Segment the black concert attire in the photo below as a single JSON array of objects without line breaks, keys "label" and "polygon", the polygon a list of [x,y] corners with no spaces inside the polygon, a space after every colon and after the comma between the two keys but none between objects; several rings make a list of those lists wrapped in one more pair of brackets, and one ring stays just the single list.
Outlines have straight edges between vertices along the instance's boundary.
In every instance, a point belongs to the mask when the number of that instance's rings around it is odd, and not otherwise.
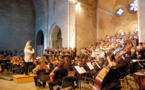
[{"label": "black concert attire", "polygon": [[[135,62],[131,62],[130,65],[130,73],[132,74],[138,70],[140,70],[141,66],[139,65],[143,62],[137,62],[139,61]],[[134,59],[141,60],[143,59],[142,55],[139,57],[135,56],[137,57]]]},{"label": "black concert attire", "polygon": [[0,63],[2,63],[1,67],[3,72],[4,70],[6,67],[5,68],[6,64],[5,66],[6,63],[4,59],[2,59]]},{"label": "black concert attire", "polygon": [[[39,83],[38,80],[40,78],[40,74],[45,73],[47,71],[44,69],[40,70],[38,70],[36,74],[38,76],[34,76],[35,86],[36,86],[40,87],[41,85],[40,81]],[[43,87],[45,87],[46,83],[47,82],[43,82]]]},{"label": "black concert attire", "polygon": [[6,59],[5,64],[5,69],[7,69],[7,72],[9,70],[11,66],[10,61],[9,59]]},{"label": "black concert attire", "polygon": [[121,60],[122,61],[117,62],[117,68],[116,69],[114,68],[110,68],[109,72],[108,73],[104,79],[104,81],[103,81],[101,90],[121,90],[118,88],[119,84],[119,80],[122,76],[122,73],[124,73],[124,69],[126,69],[124,67],[126,66],[125,62]]},{"label": "black concert attire", "polygon": [[142,58],[140,59],[145,59],[144,54],[145,50],[144,52],[144,49],[140,49],[139,52],[141,54]]},{"label": "black concert attire", "polygon": [[25,75],[28,75],[28,71],[30,63],[29,62],[25,62],[24,66],[25,68]]},{"label": "black concert attire", "polygon": [[53,86],[60,85],[61,85],[63,78],[63,77],[67,76],[67,73],[68,75],[67,69],[63,68],[64,67],[60,67],[54,71],[54,75],[55,74],[53,78],[55,79],[51,82],[49,82],[49,90],[54,90],[53,87]]},{"label": "black concert attire", "polygon": [[0,60],[0,64],[2,64],[1,67],[2,71],[4,71],[5,67],[5,62],[6,64],[5,60],[1,59],[3,60]]},{"label": "black concert attire", "polygon": [[29,67],[29,72],[30,72],[37,66],[32,62],[28,63],[30,64]]},{"label": "black concert attire", "polygon": [[71,67],[69,66],[71,66],[69,62],[65,62],[63,66],[66,70],[67,68],[67,71],[69,71]]},{"label": "black concert attire", "polygon": [[31,55],[34,54],[34,49],[32,47],[32,50],[30,50],[31,46],[30,47],[30,42],[29,40],[26,44],[25,49],[24,47],[24,52],[25,56],[24,54],[25,67],[25,75],[28,75],[28,70],[30,62],[29,62],[31,58]]}]

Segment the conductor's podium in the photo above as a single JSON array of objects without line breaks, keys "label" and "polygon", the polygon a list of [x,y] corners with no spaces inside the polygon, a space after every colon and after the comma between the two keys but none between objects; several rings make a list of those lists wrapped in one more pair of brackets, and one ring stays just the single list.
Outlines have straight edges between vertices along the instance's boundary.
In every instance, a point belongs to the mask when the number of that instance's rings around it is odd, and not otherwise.
[{"label": "conductor's podium", "polygon": [[34,81],[34,76],[37,76],[35,74],[31,74],[27,75],[23,74],[21,75],[13,75],[13,81],[17,83],[26,82]]}]

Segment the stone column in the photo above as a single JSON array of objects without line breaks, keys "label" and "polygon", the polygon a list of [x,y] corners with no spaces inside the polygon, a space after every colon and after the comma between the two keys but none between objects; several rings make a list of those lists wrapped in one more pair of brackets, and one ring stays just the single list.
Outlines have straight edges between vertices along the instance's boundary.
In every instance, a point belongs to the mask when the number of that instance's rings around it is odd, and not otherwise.
[{"label": "stone column", "polygon": [[76,18],[75,13],[75,5],[78,3],[70,1],[68,2],[69,6],[68,9],[69,7],[69,47],[74,48],[75,46],[76,41],[75,40],[75,28],[76,30],[75,25],[75,16]]},{"label": "stone column", "polygon": [[139,42],[141,42],[145,43],[145,35],[144,37],[145,33],[145,0],[138,0],[138,20],[139,34]]}]

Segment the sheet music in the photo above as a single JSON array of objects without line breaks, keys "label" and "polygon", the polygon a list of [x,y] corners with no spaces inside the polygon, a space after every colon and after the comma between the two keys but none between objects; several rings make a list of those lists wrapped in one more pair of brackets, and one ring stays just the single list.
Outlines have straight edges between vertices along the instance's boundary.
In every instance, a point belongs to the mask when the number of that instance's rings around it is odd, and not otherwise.
[{"label": "sheet music", "polygon": [[86,73],[86,69],[85,71],[84,67],[81,67],[82,71],[85,73]]},{"label": "sheet music", "polygon": [[50,70],[50,66],[48,65],[47,66]]},{"label": "sheet music", "polygon": [[80,66],[74,66],[76,70],[77,70],[79,74],[83,74],[84,73],[82,69],[81,70]]},{"label": "sheet music", "polygon": [[92,64],[90,63],[92,62],[87,62],[87,66],[88,66],[90,70],[93,70],[94,68]]},{"label": "sheet music", "polygon": [[135,59],[132,59],[132,62],[137,62],[139,60]]},{"label": "sheet music", "polygon": [[95,62],[98,67],[101,68],[99,64],[96,62]]}]

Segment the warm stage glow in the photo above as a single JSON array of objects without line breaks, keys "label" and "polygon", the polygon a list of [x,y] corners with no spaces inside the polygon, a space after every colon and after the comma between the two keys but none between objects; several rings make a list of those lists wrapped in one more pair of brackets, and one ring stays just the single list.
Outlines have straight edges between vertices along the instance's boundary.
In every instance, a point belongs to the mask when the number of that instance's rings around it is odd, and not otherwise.
[{"label": "warm stage glow", "polygon": [[76,3],[78,4],[75,6],[76,11],[80,11],[81,10],[80,3]]},{"label": "warm stage glow", "polygon": [[77,0],[68,0],[74,3],[77,3]]},{"label": "warm stage glow", "polygon": [[81,10],[81,6],[80,2],[77,1],[79,0],[68,0],[73,3],[74,6],[75,4],[75,14],[76,12],[75,17],[75,21],[74,25],[75,23],[74,27],[73,25],[70,30],[72,31],[68,33],[71,33],[69,34],[70,36],[69,40],[71,40],[67,42],[70,42],[69,45],[72,49],[76,47],[76,34],[75,36],[76,32],[75,34],[76,30],[76,24],[77,19],[76,21],[77,15]]},{"label": "warm stage glow", "polygon": [[72,34],[71,38],[70,46],[72,49],[75,48],[75,33],[73,33],[73,36]]}]

